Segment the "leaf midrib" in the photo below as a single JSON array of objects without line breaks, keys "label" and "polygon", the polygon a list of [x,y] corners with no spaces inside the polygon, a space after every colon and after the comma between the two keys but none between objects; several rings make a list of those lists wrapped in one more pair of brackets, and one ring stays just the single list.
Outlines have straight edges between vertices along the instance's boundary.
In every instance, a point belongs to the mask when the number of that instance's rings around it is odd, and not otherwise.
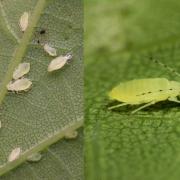
[{"label": "leaf midrib", "polygon": [[4,98],[7,92],[7,90],[6,85],[11,81],[13,72],[16,67],[21,61],[26,52],[27,48],[32,37],[34,30],[34,26],[35,28],[38,22],[42,12],[45,7],[47,1],[45,0],[38,0],[38,1],[35,7],[31,17],[30,16],[30,21],[28,27],[21,40],[18,47],[15,49],[12,58],[8,67],[8,69],[3,81],[2,82],[0,92],[0,104],[2,104]]}]

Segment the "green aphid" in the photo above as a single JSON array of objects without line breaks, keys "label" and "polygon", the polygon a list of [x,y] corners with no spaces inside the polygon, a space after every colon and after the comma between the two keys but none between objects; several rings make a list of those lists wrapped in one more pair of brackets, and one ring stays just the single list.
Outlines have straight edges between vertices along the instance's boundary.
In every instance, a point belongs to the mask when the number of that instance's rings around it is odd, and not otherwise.
[{"label": "green aphid", "polygon": [[[115,100],[122,102],[122,103],[108,108],[112,109],[127,105],[139,105],[143,104],[143,105],[131,112],[133,113],[152,105],[158,102],[167,100],[172,101],[178,103],[180,103],[180,102],[177,98],[180,94],[180,83],[176,81],[169,81],[168,79],[164,78],[147,78],[145,79],[137,79],[121,83],[117,86],[112,89],[108,94],[110,99]],[[179,75],[180,75],[172,69],[163,64],[158,62],[159,61],[154,61],[157,63],[163,66],[169,68],[167,69],[171,71]]]}]

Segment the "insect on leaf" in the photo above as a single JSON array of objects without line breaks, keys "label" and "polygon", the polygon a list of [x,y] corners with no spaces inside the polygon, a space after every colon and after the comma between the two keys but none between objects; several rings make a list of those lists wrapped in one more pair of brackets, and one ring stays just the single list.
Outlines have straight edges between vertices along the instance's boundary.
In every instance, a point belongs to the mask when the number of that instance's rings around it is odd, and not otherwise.
[{"label": "insect on leaf", "polygon": [[[180,129],[180,104],[167,101],[160,102],[141,110],[136,114],[129,114],[140,105],[133,105],[121,107],[113,110],[107,110],[110,107],[119,103],[116,101],[110,101],[107,94],[117,85],[134,79],[159,78],[165,78],[171,81],[175,81],[180,82],[180,78],[158,64],[151,61],[151,57],[157,60],[179,72],[180,68],[179,54],[180,48],[179,43],[179,33],[178,29],[180,26],[179,22],[180,14],[179,15],[180,2],[176,0],[170,1],[166,0],[160,1],[153,0],[125,1],[86,1],[85,19],[86,25],[85,42],[85,105],[86,122],[85,131],[85,144],[86,174],[87,180],[96,179],[109,179],[148,180],[152,179],[159,180],[178,180],[180,175],[179,156],[179,151],[180,143],[179,139]],[[132,87],[131,91],[132,95],[135,91]],[[145,82],[146,88],[150,84]],[[162,87],[161,83],[157,84]]]},{"label": "insect on leaf", "polygon": [[[43,151],[52,144],[64,137],[67,130],[75,130],[83,125],[83,109],[82,105],[83,99],[82,94],[82,86],[83,82],[82,73],[82,4],[81,0],[76,1],[72,0],[65,1],[61,0],[33,0],[24,2],[24,0],[12,1],[6,1],[0,1],[0,44],[1,50],[0,54],[1,58],[0,65],[0,101],[1,105],[0,112],[0,120],[2,124],[0,131],[0,175],[2,180],[4,174],[26,161],[28,157],[35,153]],[[81,164],[72,165],[73,159],[77,156],[81,157],[76,150],[73,157],[64,156],[64,163],[60,165],[58,155],[53,160],[51,152],[47,152],[47,157],[50,156],[52,161],[49,160],[47,166],[41,166],[41,160],[37,163],[33,163],[26,169],[40,169],[39,173],[30,173],[31,179],[37,179],[36,174],[48,177],[50,173],[52,179],[80,179],[83,174],[77,173],[69,173],[66,167],[71,167],[72,172],[78,169],[76,166],[82,168]],[[67,52],[73,52],[74,61],[63,72],[51,74],[46,71],[49,63],[52,58],[48,56],[44,51],[42,45],[37,43],[39,39],[41,43],[50,42],[63,54]],[[12,80],[14,70],[23,62],[30,63],[31,67],[29,73],[22,76],[32,82],[31,89],[24,93],[13,93],[7,91],[7,85],[11,80],[13,85],[13,83],[22,82],[21,78],[17,80]],[[21,32],[19,26],[19,19],[25,11],[30,12],[28,27],[24,33]],[[10,153],[15,147],[21,147],[22,153],[19,157],[12,162],[8,162],[8,157]],[[71,150],[66,147],[69,142],[62,144],[61,150],[69,152],[73,154]],[[39,30],[46,28],[46,34],[43,36],[39,34]],[[14,178],[23,177],[28,177],[26,172],[22,170],[23,174]],[[55,163],[62,170],[54,172]],[[20,87],[25,90],[25,88],[16,84],[14,88]],[[20,166],[18,169],[24,168]],[[50,170],[46,170],[48,166]]]}]

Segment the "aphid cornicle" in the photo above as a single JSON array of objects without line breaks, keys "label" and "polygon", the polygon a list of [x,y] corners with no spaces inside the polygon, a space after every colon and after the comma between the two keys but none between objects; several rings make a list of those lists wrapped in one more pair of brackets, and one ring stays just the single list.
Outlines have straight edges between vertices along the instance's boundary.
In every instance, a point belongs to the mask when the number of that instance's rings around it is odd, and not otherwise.
[{"label": "aphid cornicle", "polygon": [[141,79],[133,80],[123,83],[121,83],[110,91],[109,95],[110,99],[115,100],[122,102],[123,103],[110,107],[109,108],[109,109],[113,109],[121,106],[130,105],[136,105],[145,104],[140,107],[134,110],[132,113],[134,113],[142,109],[152,105],[158,102],[166,100],[172,101],[178,103],[180,103],[177,98],[180,94],[180,83],[175,81],[169,81],[168,79],[164,78],[148,78],[146,79]]}]

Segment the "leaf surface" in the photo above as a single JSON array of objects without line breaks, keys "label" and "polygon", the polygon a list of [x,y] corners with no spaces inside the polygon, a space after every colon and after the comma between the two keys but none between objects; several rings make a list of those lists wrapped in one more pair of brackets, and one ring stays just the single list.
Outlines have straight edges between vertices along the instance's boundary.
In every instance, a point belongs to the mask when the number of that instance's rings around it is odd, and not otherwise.
[{"label": "leaf surface", "polygon": [[62,178],[66,180],[70,180],[74,179],[78,180],[82,180],[84,175],[83,166],[84,165],[83,160],[84,159],[82,155],[83,153],[83,137],[82,128],[81,130],[80,128],[78,137],[76,139],[68,140],[61,140],[57,143],[52,145],[51,147],[47,149],[42,152],[42,157],[40,161],[36,162],[26,162],[14,170],[7,174],[1,177],[2,180],[12,180],[16,179],[21,180],[27,179],[25,180],[35,180],[44,179],[49,180],[53,179],[54,180],[58,180]]},{"label": "leaf surface", "polygon": [[[178,71],[180,66],[179,55],[179,20],[180,16],[179,12],[180,4],[177,0],[170,1],[166,0],[154,1],[156,0],[138,1],[115,1],[100,1],[86,2],[86,11],[85,18],[87,30],[86,37],[86,53],[85,76],[86,118],[85,134],[86,140],[85,144],[86,154],[86,176],[89,179],[100,179],[147,180],[174,180],[179,179],[180,161],[180,144],[179,137],[180,129],[179,118],[180,120],[179,104],[166,101],[147,108],[132,115],[130,112],[139,106],[132,106],[122,107],[111,111],[106,108],[118,102],[113,102],[108,99],[107,94],[112,88],[121,82],[125,82],[132,79],[163,77],[172,80],[179,81],[179,77],[166,69],[150,61],[151,56],[156,59]],[[95,38],[100,37],[98,42]]]},{"label": "leaf surface", "polygon": [[[1,59],[0,66],[0,80],[1,84],[0,95],[1,106],[0,113],[0,119],[2,123],[2,127],[0,130],[0,176],[24,161],[28,156],[35,152],[40,151],[63,137],[67,130],[79,128],[83,124],[82,91],[83,82],[82,73],[82,5],[81,0],[75,2],[72,0],[65,1],[59,0],[32,0],[24,3],[24,0],[6,1],[0,1],[0,44],[1,50],[0,55]],[[31,67],[30,72],[27,76],[33,83],[32,89],[28,92],[17,94],[6,91],[6,84],[11,80],[14,69],[21,62],[31,62]],[[47,66],[53,58],[47,55],[44,51],[42,45],[47,42],[57,49],[58,55],[64,55],[67,53],[72,53],[73,57],[72,61],[59,71],[52,73],[47,73]],[[20,30],[18,23],[21,16],[25,11],[30,13],[29,25],[27,31],[23,34]],[[10,152],[17,147],[21,147],[22,153],[19,159],[11,163],[7,163],[7,158]],[[39,33],[41,30],[45,30],[44,34]]]}]

